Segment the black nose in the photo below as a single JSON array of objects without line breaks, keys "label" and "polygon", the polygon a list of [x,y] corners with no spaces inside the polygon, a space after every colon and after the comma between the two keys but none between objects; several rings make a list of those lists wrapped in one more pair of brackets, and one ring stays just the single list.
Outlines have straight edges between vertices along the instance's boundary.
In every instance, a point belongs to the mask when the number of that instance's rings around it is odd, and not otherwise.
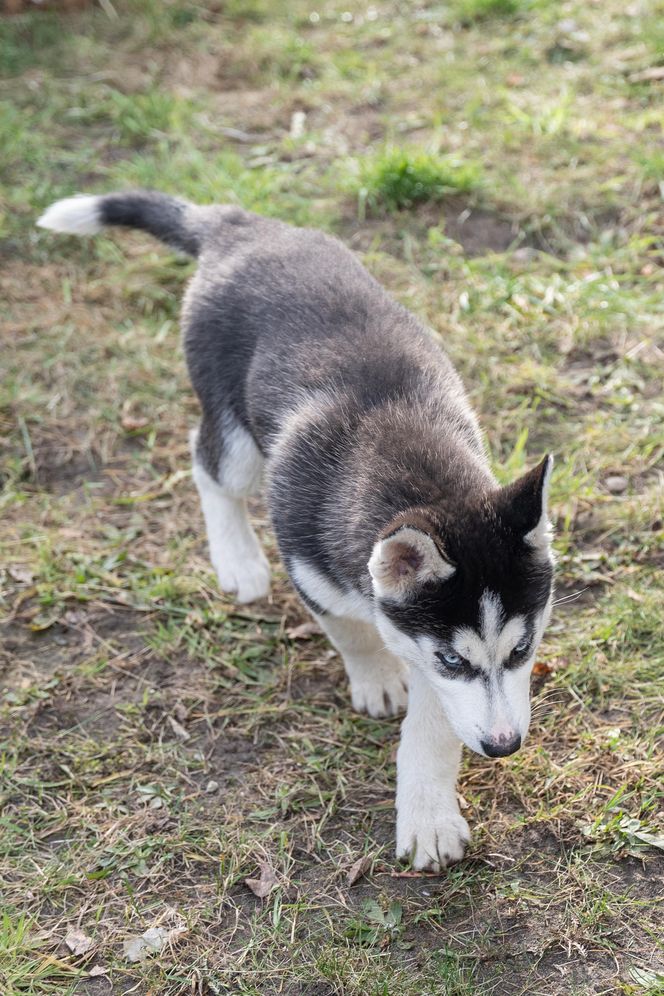
[{"label": "black nose", "polygon": [[481,741],[481,746],[487,756],[494,758],[507,756],[512,754],[520,748],[521,744],[521,736],[517,735],[510,739],[502,737],[498,740],[486,741]]}]

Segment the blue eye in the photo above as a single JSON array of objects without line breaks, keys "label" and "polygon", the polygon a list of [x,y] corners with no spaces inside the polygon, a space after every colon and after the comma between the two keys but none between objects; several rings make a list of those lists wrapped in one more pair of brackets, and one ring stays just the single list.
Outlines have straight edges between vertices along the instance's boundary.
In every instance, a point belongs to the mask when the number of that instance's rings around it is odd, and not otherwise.
[{"label": "blue eye", "polygon": [[461,656],[452,652],[442,653],[444,652],[437,652],[436,655],[440,661],[450,668],[454,669],[460,666],[463,660]]},{"label": "blue eye", "polygon": [[530,640],[527,638],[522,638],[516,645],[514,648],[514,652],[521,654],[525,653],[529,649],[530,645]]}]

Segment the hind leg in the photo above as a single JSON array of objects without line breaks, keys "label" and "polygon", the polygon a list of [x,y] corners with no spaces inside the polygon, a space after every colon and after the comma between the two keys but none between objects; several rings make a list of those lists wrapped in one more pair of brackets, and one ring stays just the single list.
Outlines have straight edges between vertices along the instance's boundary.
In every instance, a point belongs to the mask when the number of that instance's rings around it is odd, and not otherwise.
[{"label": "hind leg", "polygon": [[199,429],[192,432],[193,478],[198,490],[206,526],[211,560],[222,591],[234,594],[240,604],[267,597],[270,587],[270,568],[247,515],[246,497],[256,492],[260,483],[263,459],[250,434],[234,420],[227,419],[220,441],[218,432],[212,434],[204,419]]}]

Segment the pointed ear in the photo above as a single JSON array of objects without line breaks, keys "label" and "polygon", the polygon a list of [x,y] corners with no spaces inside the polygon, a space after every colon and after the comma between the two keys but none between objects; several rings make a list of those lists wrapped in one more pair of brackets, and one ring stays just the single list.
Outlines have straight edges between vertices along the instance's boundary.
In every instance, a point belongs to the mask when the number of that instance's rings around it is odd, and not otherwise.
[{"label": "pointed ear", "polygon": [[439,546],[428,531],[408,524],[401,524],[376,542],[368,566],[373,582],[374,592],[378,597],[399,600],[405,599],[425,583],[431,581],[444,581],[454,573],[455,567],[446,560]]},{"label": "pointed ear", "polygon": [[553,457],[550,453],[535,467],[512,484],[503,489],[501,496],[502,514],[511,527],[533,548],[548,555],[551,539],[552,528],[548,516],[548,493],[553,464]]}]

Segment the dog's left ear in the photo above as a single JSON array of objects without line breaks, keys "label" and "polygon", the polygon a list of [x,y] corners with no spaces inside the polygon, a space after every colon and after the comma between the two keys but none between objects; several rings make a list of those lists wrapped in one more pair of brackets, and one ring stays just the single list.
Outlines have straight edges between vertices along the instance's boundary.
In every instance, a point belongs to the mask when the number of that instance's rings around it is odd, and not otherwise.
[{"label": "dog's left ear", "polygon": [[375,544],[368,565],[375,593],[378,597],[400,601],[405,600],[427,582],[447,580],[455,572],[455,568],[445,557],[438,542],[427,528],[403,520],[392,524]]},{"label": "dog's left ear", "polygon": [[500,494],[500,504],[502,517],[509,525],[530,546],[543,555],[548,556],[550,548],[552,527],[548,517],[548,493],[554,459],[549,453],[538,465],[509,486],[503,488]]}]

